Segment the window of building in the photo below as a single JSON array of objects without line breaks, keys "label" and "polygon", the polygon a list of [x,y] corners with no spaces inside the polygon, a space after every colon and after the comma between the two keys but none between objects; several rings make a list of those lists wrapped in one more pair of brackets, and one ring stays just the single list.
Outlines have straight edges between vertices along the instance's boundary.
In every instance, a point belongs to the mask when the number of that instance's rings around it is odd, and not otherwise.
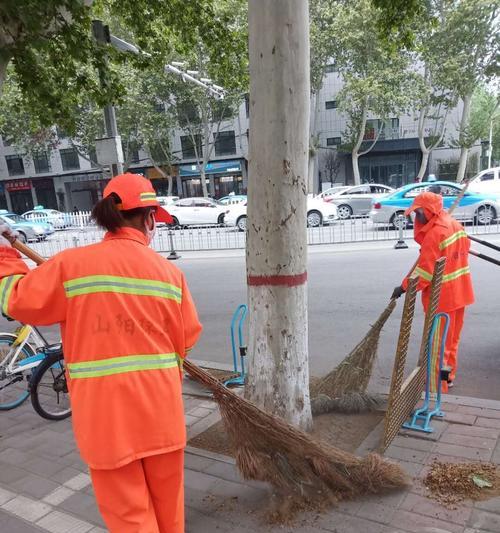
[{"label": "window of building", "polygon": [[182,128],[189,124],[194,124],[199,123],[200,119],[198,110],[196,106],[191,102],[185,102],[178,104],[177,109],[179,124]]},{"label": "window of building", "polygon": [[139,163],[140,159],[139,158],[139,150],[137,149],[132,149],[130,155],[130,161],[132,164],[136,164]]},{"label": "window of building", "polygon": [[[180,136],[183,159],[196,158],[195,147],[191,136]],[[194,136],[197,148],[198,157],[201,157],[202,151],[201,135],[196,135]]]},{"label": "window of building", "polygon": [[2,139],[3,145],[4,147],[8,147],[12,145],[12,140],[7,137],[8,136],[3,136]]},{"label": "window of building", "polygon": [[228,104],[228,100],[218,100],[214,103],[213,110],[213,114],[216,122],[217,121],[231,119],[235,114],[233,106]]},{"label": "window of building", "polygon": [[57,135],[59,139],[68,138],[68,134],[64,131],[64,129],[58,126],[56,129],[57,131]]},{"label": "window of building", "polygon": [[78,155],[77,151],[73,148],[69,148],[65,149],[61,149],[60,154],[63,170],[72,170],[80,168],[80,164]]},{"label": "window of building", "polygon": [[21,175],[25,173],[23,160],[20,155],[6,155],[5,158],[7,163],[8,171],[10,176]]},{"label": "window of building", "polygon": [[224,132],[219,132],[217,136],[214,135],[215,139],[215,152],[216,156],[231,155],[236,153],[235,132],[233,131],[226,131]]},{"label": "window of building", "polygon": [[328,64],[325,68],[325,73],[331,73],[335,72],[335,66],[332,64]]},{"label": "window of building", "polygon": [[33,161],[36,173],[41,173],[50,172],[51,169],[50,164],[50,160],[47,153],[41,153],[39,154],[38,154],[33,157]]},{"label": "window of building", "polygon": [[325,108],[328,109],[333,109],[337,108],[337,102],[336,100],[332,100],[330,101],[326,101],[325,104]]},{"label": "window of building", "polygon": [[340,145],[342,141],[341,137],[331,137],[326,139],[327,145],[328,146],[338,146]]},{"label": "window of building", "polygon": [[165,111],[165,104],[162,102],[158,102],[154,104],[154,109],[156,113],[164,113]]}]

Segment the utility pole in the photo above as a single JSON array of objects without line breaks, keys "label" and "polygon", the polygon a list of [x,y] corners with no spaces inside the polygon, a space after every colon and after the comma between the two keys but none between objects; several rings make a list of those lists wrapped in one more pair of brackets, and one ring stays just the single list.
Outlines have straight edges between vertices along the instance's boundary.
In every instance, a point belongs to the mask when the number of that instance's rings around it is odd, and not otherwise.
[{"label": "utility pole", "polygon": [[[118,134],[115,110],[113,104],[107,104],[104,108],[104,118],[106,135],[108,139],[113,139],[112,143],[116,148],[116,153],[115,162],[111,162],[112,177],[123,173],[123,158],[121,144],[121,139]],[[94,37],[99,44],[104,46],[112,42],[108,26],[103,25],[102,21],[98,20],[93,20],[92,25],[93,33]],[[101,85],[105,86],[106,74],[105,69],[100,69],[99,74]]]}]

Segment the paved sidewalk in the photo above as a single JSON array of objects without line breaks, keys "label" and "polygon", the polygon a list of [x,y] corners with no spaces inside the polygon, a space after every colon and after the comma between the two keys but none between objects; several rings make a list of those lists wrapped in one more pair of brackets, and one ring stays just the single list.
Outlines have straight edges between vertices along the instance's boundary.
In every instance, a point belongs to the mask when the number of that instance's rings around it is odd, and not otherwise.
[{"label": "paved sidewalk", "polygon": [[[401,433],[387,451],[386,456],[400,463],[415,480],[410,490],[381,496],[368,497],[352,502],[343,502],[326,514],[302,516],[293,526],[269,527],[264,523],[264,511],[269,501],[269,490],[264,484],[243,482],[230,458],[191,448],[186,449],[186,520],[188,533],[262,532],[341,533],[485,533],[500,532],[500,498],[476,503],[466,502],[452,511],[427,498],[421,479],[434,459],[445,461],[492,461],[500,464],[500,402],[448,396],[445,406],[445,421],[433,423],[437,431],[429,436]],[[106,531],[96,507],[87,470],[75,449],[70,421],[50,422],[40,419],[28,403],[16,410],[0,413],[0,533],[97,533]],[[196,390],[188,381],[185,388],[186,420],[190,437],[198,434],[219,419],[215,404],[207,398],[194,395]],[[360,447],[359,453],[365,453],[378,439],[381,430],[379,426]]]}]

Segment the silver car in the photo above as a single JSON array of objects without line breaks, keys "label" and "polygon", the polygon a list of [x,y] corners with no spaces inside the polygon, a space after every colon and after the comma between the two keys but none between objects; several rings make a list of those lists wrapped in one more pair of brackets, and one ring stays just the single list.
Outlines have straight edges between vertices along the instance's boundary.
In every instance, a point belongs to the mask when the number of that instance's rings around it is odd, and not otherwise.
[{"label": "silver car", "polygon": [[337,205],[339,219],[347,219],[353,216],[365,216],[369,214],[373,200],[383,196],[394,191],[391,187],[381,184],[365,184],[344,188],[330,195],[326,195],[322,198],[326,201]]}]

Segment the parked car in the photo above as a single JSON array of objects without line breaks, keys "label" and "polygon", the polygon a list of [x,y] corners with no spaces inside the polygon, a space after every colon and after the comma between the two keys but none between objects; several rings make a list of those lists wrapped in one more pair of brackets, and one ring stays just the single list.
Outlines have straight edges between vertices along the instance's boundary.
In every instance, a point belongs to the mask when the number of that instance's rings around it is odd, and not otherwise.
[{"label": "parked car", "polygon": [[247,200],[247,196],[245,195],[231,195],[230,193],[230,195],[223,197],[218,200],[218,203],[224,205],[231,205],[238,204]]},{"label": "parked car", "polygon": [[333,195],[337,194],[342,191],[350,188],[351,186],[347,185],[349,186],[341,185],[343,186],[335,186],[327,189],[323,191],[317,195],[320,199],[321,198],[326,201]]},{"label": "parked car", "polygon": [[[310,227],[316,227],[325,224],[331,223],[338,218],[337,213],[337,209],[334,204],[328,203],[317,197],[308,196],[307,201],[307,225]],[[230,206],[226,213],[224,221],[227,226],[235,226],[241,231],[245,231],[247,223],[247,201]]]},{"label": "parked car", "polygon": [[50,235],[54,233],[54,227],[49,223],[30,222],[19,215],[5,210],[0,210],[0,222],[8,225],[19,234],[19,240],[22,242],[44,240]]},{"label": "parked car", "polygon": [[494,167],[482,171],[470,181],[468,189],[473,192],[485,194],[492,194],[500,196],[500,167]]},{"label": "parked car", "polygon": [[178,196],[157,196],[158,203],[162,206],[169,206],[173,204],[181,198]]},{"label": "parked car", "polygon": [[[382,198],[374,200],[370,214],[371,220],[375,223],[389,224],[398,229],[401,224],[405,226],[412,221],[404,218],[404,211],[410,206],[417,195],[425,191],[438,192],[443,196],[444,208],[449,209],[464,186],[457,183],[442,181],[417,183],[405,186]],[[453,214],[457,220],[472,220],[482,225],[489,224],[495,220],[500,212],[500,201],[495,195],[487,194],[480,194],[467,190]]]},{"label": "parked car", "polygon": [[210,198],[200,197],[198,198],[187,198],[178,200],[173,204],[168,206],[167,210],[173,216],[175,226],[208,225],[224,224],[224,217],[227,207]]},{"label": "parked car", "polygon": [[46,209],[41,206],[37,206],[33,210],[23,213],[23,217],[28,220],[32,222],[50,223],[57,230],[65,229],[71,225],[70,216],[66,214],[56,210],[52,209]]},{"label": "parked car", "polygon": [[347,219],[353,216],[364,216],[369,214],[373,200],[383,196],[394,191],[391,187],[381,184],[365,184],[355,186],[345,187],[322,198],[326,201],[337,205],[339,219]]}]

